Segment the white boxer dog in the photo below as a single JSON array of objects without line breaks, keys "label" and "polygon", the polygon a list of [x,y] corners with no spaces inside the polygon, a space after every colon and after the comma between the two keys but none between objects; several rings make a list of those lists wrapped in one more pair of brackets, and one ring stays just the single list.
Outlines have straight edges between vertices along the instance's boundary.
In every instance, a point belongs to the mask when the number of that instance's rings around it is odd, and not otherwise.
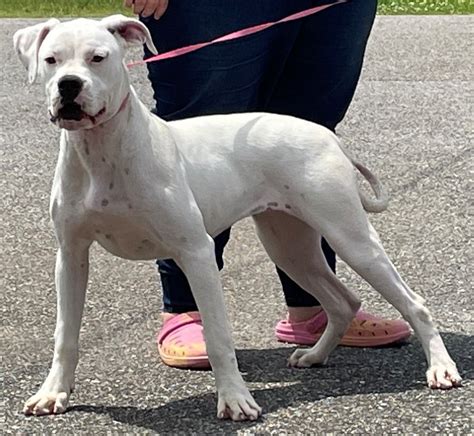
[{"label": "white boxer dog", "polygon": [[[58,307],[54,355],[50,372],[38,392],[26,402],[24,413],[37,415],[65,412],[71,392],[78,355],[78,340],[88,275],[88,250],[94,240],[113,254],[128,259],[173,258],[186,274],[202,316],[208,353],[215,376],[218,396],[217,417],[235,420],[257,419],[261,411],[249,392],[239,372],[224,304],[212,238],[242,218],[252,216],[263,244],[271,259],[295,281],[319,300],[328,316],[327,329],[314,347],[295,351],[288,361],[292,367],[306,367],[324,363],[341,338],[360,305],[357,296],[340,282],[328,267],[320,247],[321,235],[325,237],[339,256],[398,309],[419,336],[428,360],[427,382],[431,388],[449,388],[460,385],[461,379],[423,302],[402,280],[385,253],[376,232],[368,221],[365,211],[380,212],[386,208],[387,201],[380,183],[363,165],[348,158],[341,148],[336,136],[324,127],[292,117],[263,113],[249,113],[200,117],[168,123],[153,115],[140,101],[130,84],[124,60],[125,48],[131,44],[145,44],[156,53],[149,31],[137,20],[115,14],[100,21],[81,19],[60,23],[55,19],[18,31],[14,37],[14,45],[28,72],[30,83],[39,75],[45,83],[50,118],[61,130],[60,152],[52,189],[50,209],[59,246],[56,265]],[[369,200],[358,191],[354,166],[368,179],[377,197]]]}]

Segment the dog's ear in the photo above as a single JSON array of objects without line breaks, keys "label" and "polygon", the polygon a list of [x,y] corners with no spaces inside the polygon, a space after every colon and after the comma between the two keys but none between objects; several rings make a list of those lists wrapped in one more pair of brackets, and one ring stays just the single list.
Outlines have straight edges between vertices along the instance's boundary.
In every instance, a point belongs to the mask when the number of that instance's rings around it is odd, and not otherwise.
[{"label": "dog's ear", "polygon": [[23,64],[28,71],[28,80],[31,85],[36,79],[38,68],[38,54],[42,43],[53,27],[59,24],[59,20],[53,18],[46,22],[24,28],[14,33],[13,40],[14,48]]},{"label": "dog's ear", "polygon": [[103,18],[101,22],[107,29],[111,33],[122,38],[129,46],[146,44],[148,48],[152,53],[157,54],[157,50],[153,42],[149,31],[145,25],[139,21],[135,19],[123,16],[123,15],[118,14]]}]

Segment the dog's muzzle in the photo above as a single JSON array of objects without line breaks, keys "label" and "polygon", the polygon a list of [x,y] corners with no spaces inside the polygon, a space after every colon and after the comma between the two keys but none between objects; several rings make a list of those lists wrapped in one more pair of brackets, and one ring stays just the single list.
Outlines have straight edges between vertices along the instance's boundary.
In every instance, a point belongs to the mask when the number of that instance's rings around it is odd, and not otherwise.
[{"label": "dog's muzzle", "polygon": [[52,122],[59,118],[66,120],[71,120],[80,121],[85,115],[80,105],[74,101],[79,95],[83,87],[83,81],[78,76],[72,75],[64,75],[58,82],[58,89],[61,100],[61,106],[56,117],[52,117]]},{"label": "dog's muzzle", "polygon": [[81,104],[75,101],[83,89],[84,85],[84,81],[80,77],[73,75],[64,75],[58,82],[58,91],[60,98],[60,106],[56,114],[50,113],[50,120],[54,123],[60,120],[67,121],[74,121],[78,122],[85,119],[90,120],[94,125],[96,122],[96,118],[105,113],[105,106],[97,113],[92,115],[86,112]]}]

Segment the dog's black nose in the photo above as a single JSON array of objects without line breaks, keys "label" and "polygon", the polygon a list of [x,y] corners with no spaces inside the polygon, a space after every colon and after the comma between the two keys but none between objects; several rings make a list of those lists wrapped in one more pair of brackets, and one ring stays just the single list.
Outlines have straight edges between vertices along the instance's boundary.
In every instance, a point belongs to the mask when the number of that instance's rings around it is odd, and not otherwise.
[{"label": "dog's black nose", "polygon": [[60,96],[66,101],[73,101],[79,94],[83,86],[83,81],[79,77],[72,75],[66,75],[61,78],[58,82],[58,87]]}]

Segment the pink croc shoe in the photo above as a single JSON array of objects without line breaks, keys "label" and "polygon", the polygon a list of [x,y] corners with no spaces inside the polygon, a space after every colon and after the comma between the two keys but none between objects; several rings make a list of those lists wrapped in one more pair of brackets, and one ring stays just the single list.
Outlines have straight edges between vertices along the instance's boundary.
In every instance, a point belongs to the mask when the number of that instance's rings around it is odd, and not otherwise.
[{"label": "pink croc shoe", "polygon": [[[341,340],[340,345],[359,347],[374,347],[396,343],[407,339],[411,334],[410,328],[406,322],[402,320],[387,320],[360,310],[353,319],[345,334]],[[287,319],[279,321],[275,329],[276,336],[279,341],[284,342],[302,345],[314,345],[319,339],[324,331],[327,321],[327,316],[323,310],[307,321],[299,322],[292,322]]]},{"label": "pink croc shoe", "polygon": [[163,362],[168,366],[185,369],[210,369],[203,332],[203,328],[200,314],[196,311],[173,315],[165,321],[161,330],[157,336],[158,351]]}]

